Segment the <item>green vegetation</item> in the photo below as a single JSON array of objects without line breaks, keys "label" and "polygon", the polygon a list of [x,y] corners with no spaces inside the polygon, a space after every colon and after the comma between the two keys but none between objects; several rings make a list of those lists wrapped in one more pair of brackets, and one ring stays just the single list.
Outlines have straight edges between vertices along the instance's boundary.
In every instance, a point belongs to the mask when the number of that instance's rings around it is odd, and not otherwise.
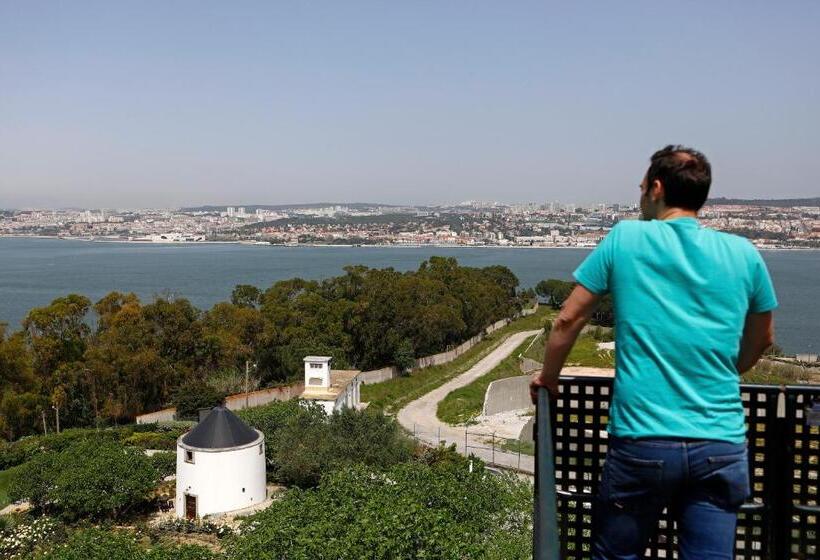
[{"label": "green vegetation", "polygon": [[45,512],[55,512],[65,519],[72,521],[82,518],[99,519],[116,519],[148,499],[149,494],[157,485],[160,477],[147,456],[140,450],[128,447],[116,441],[96,440],[90,439],[78,442],[59,452],[49,451],[41,453],[22,465],[14,469],[9,482],[8,494],[11,500],[28,499],[36,507]]},{"label": "green vegetation", "polygon": [[127,446],[143,449],[156,449],[175,450],[177,438],[189,428],[191,424],[183,422],[172,422],[163,424],[133,425],[102,429],[68,429],[59,434],[51,433],[45,436],[29,436],[11,443],[0,441],[0,468],[7,468],[21,464],[44,452],[64,450],[78,442],[89,440],[98,441],[118,441]]},{"label": "green vegetation", "polygon": [[378,470],[412,459],[415,444],[399,428],[395,420],[376,412],[347,409],[335,412],[329,418],[322,408],[316,404],[297,401],[285,401],[240,411],[239,415],[246,421],[262,431],[266,438],[266,455],[270,476],[279,482],[304,488],[316,486],[324,474],[348,465],[361,464]]},{"label": "green vegetation", "polygon": [[186,413],[212,403],[228,388],[235,388],[247,361],[256,364],[254,382],[271,385],[301,377],[303,356],[311,354],[333,355],[335,367],[375,368],[395,364],[407,369],[414,357],[438,353],[477,334],[488,325],[519,311],[525,298],[517,293],[518,279],[504,266],[477,268],[459,266],[454,258],[432,257],[412,272],[351,266],[344,275],[318,282],[296,278],[275,283],[265,291],[249,285],[237,285],[229,300],[202,312],[183,298],[158,297],[146,305],[133,294],[113,292],[94,303],[84,296],[73,294],[55,299],[50,305],[31,310],[16,333],[0,325],[0,437],[11,440],[48,430],[61,428],[111,425],[132,419],[135,415],[176,402]]},{"label": "green vegetation", "polygon": [[451,392],[438,404],[437,415],[439,419],[450,424],[459,424],[468,423],[481,413],[487,388],[495,380],[522,375],[519,365],[519,355],[525,350],[535,337],[531,337],[526,340],[514,351],[489,372],[465,386]]},{"label": "green vegetation", "polygon": [[11,469],[6,469],[8,470],[0,471],[0,509],[1,509],[8,505],[11,501],[9,498],[8,491],[9,481],[11,477],[13,472]]},{"label": "green vegetation", "polygon": [[210,560],[222,557],[201,546],[153,543],[129,530],[106,530],[102,528],[84,528],[71,531],[67,535],[46,518],[42,518],[7,531],[0,543],[0,556],[7,558],[16,558],[29,560]]},{"label": "green vegetation", "polygon": [[551,310],[541,307],[535,314],[518,319],[487,336],[472,348],[454,360],[446,364],[428,367],[413,371],[408,375],[380,383],[363,386],[361,392],[362,401],[370,403],[370,408],[394,413],[407,404],[468,370],[495,348],[512,333],[540,328],[553,313]]},{"label": "green vegetation", "polygon": [[[573,281],[567,281],[556,279],[546,279],[538,283],[534,289],[535,293],[542,297],[546,298],[554,309],[559,309],[577,284]],[[607,294],[602,299],[591,318],[591,324],[609,327],[614,326],[614,310],[613,301],[611,295]]]},{"label": "green vegetation", "polygon": [[[794,365],[776,361],[764,359],[759,362],[752,369],[741,376],[741,383],[784,385],[812,382],[812,376],[810,370],[799,365]],[[820,381],[820,375],[816,375],[815,382]]]},{"label": "green vegetation", "polygon": [[[602,330],[598,331],[592,328],[591,332],[585,333],[579,336],[565,363],[566,366],[577,366],[601,368],[614,368],[614,351],[598,349],[598,343],[612,337]],[[525,357],[532,359],[538,362],[543,362],[545,342],[543,338],[537,342],[525,353]]]},{"label": "green vegetation", "polygon": [[194,380],[180,385],[175,391],[173,397],[173,404],[176,408],[176,419],[197,419],[199,409],[210,409],[222,403],[227,395],[223,392],[219,391],[203,381]]},{"label": "green vegetation", "polygon": [[507,438],[501,440],[500,444],[498,446],[499,449],[512,453],[519,453],[532,456],[535,456],[535,441],[521,441],[513,439],[505,439]]},{"label": "green vegetation", "polygon": [[531,553],[531,487],[511,477],[488,476],[481,468],[470,474],[465,465],[428,465],[409,463],[396,466],[380,474],[361,467],[349,467],[326,477],[318,488],[307,491],[291,490],[266,510],[249,518],[243,528],[240,536],[228,543],[227,554],[228,559],[331,558],[339,560],[410,558],[513,560],[529,558]]}]

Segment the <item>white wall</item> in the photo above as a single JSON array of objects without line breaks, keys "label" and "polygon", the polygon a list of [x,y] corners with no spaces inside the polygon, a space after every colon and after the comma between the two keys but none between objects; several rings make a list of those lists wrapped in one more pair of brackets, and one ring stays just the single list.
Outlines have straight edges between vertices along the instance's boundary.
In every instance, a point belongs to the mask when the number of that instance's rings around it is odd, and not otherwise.
[{"label": "white wall", "polygon": [[177,482],[175,503],[177,517],[185,517],[185,494],[197,495],[198,516],[202,516],[241,509],[263,502],[266,498],[265,458],[264,451],[260,454],[258,446],[264,442],[260,432],[260,440],[246,447],[221,452],[188,448],[194,452],[194,464],[185,461],[185,447],[178,440],[177,453]]}]

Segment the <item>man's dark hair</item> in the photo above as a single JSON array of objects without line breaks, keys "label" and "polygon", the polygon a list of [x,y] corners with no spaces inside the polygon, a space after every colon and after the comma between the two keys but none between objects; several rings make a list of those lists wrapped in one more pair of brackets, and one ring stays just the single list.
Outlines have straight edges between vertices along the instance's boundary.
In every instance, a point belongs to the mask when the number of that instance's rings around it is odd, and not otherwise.
[{"label": "man's dark hair", "polygon": [[707,199],[711,182],[711,166],[705,155],[696,150],[678,145],[669,145],[652,154],[650,166],[647,172],[647,184],[650,188],[654,180],[658,180],[663,184],[665,194],[664,201],[667,207],[678,207],[696,211],[700,209]]}]

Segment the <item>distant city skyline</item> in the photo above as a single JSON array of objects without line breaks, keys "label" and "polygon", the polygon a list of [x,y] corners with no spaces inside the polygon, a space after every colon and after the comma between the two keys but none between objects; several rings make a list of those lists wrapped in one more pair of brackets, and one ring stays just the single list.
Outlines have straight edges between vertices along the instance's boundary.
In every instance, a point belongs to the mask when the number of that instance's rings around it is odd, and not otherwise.
[{"label": "distant city skyline", "polygon": [[174,208],[203,205],[247,206],[357,200],[400,205],[447,205],[470,199],[502,201],[511,204],[557,200],[582,204],[637,201],[638,185],[652,152],[668,143],[683,143],[704,151],[714,166],[713,198],[792,198],[818,196],[820,169],[820,73],[816,72],[820,48],[820,3],[800,0],[784,4],[698,1],[684,5],[643,0],[619,4],[478,3],[465,1],[389,3],[371,1],[295,3],[244,2],[227,5],[217,1],[125,4],[95,1],[65,4],[9,1],[0,6],[0,208]]}]

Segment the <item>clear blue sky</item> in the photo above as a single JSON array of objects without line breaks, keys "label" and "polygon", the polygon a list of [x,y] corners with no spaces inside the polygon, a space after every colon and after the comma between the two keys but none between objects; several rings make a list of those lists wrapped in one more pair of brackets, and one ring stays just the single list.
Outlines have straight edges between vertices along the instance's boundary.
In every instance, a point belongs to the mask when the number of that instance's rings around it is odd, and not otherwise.
[{"label": "clear blue sky", "polygon": [[713,196],[788,197],[820,195],[820,1],[550,2],[407,1],[113,2],[2,0],[0,7],[0,207],[56,206],[121,207],[345,201],[400,203],[444,203],[468,200],[595,202],[634,200],[649,154],[666,143],[688,143],[704,151],[714,162]]}]

